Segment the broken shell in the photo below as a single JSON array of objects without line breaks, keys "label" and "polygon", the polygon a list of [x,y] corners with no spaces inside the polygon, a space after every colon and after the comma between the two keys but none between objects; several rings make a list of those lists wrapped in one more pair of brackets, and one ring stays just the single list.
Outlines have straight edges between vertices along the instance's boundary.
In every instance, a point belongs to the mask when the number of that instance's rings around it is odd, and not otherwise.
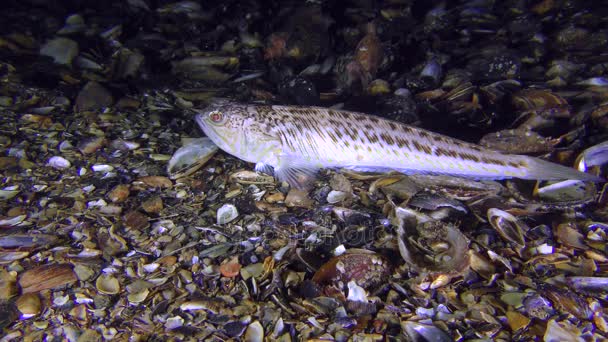
[{"label": "broken shell", "polygon": [[542,340],[551,342],[564,341],[584,341],[581,337],[582,332],[577,326],[571,323],[567,320],[561,321],[559,322],[555,319],[551,319],[547,324],[545,333]]},{"label": "broken shell", "polygon": [[438,221],[431,221],[414,225],[405,224],[399,227],[398,232],[398,240],[399,250],[404,260],[413,267],[418,270],[434,273],[448,273],[454,275],[462,273],[465,269],[469,267],[470,261],[468,251],[468,241],[464,235],[453,225]]},{"label": "broken shell", "polygon": [[230,175],[230,179],[238,183],[243,184],[269,185],[276,183],[274,177],[262,174],[257,172],[246,170],[241,170],[234,173]]},{"label": "broken shell", "polygon": [[220,207],[217,211],[217,224],[225,224],[230,222],[237,218],[239,214],[237,209],[234,205],[230,204],[224,204],[224,205]]},{"label": "broken shell", "polygon": [[171,179],[178,179],[190,175],[199,169],[217,152],[218,148],[208,137],[203,138],[193,139],[177,150],[170,159],[167,168],[167,173]]},{"label": "broken shell", "polygon": [[149,289],[145,288],[140,291],[134,293],[130,293],[127,297],[128,301],[131,303],[142,303],[146,299],[149,294]]},{"label": "broken shell", "polygon": [[40,313],[42,305],[38,294],[32,293],[26,293],[21,296],[16,300],[16,304],[17,308],[22,314],[22,319],[27,319],[37,315]]},{"label": "broken shell", "polygon": [[177,329],[182,327],[184,323],[184,319],[180,316],[172,316],[174,317],[170,317],[165,321],[165,325],[164,325],[166,330],[172,330]]},{"label": "broken shell", "polygon": [[605,292],[608,290],[608,277],[592,277],[575,276],[566,278],[566,283],[570,287],[577,291],[583,291],[588,293],[592,293]]},{"label": "broken shell", "polygon": [[96,283],[96,287],[99,292],[103,294],[112,295],[116,294],[120,292],[120,284],[117,278],[111,275],[102,274],[97,278]]},{"label": "broken shell", "polygon": [[488,221],[504,239],[515,244],[522,249],[525,245],[524,233],[529,230],[528,226],[509,213],[496,208],[490,208],[487,212]]},{"label": "broken shell", "polygon": [[545,283],[542,287],[542,294],[552,302],[555,307],[562,311],[568,312],[579,319],[586,320],[591,319],[593,315],[593,312],[584,298],[580,296],[574,291],[566,291]]},{"label": "broken shell", "polygon": [[401,326],[404,333],[413,341],[418,341],[422,340],[429,341],[443,342],[454,341],[446,332],[433,325],[423,324],[413,321],[402,321]]}]

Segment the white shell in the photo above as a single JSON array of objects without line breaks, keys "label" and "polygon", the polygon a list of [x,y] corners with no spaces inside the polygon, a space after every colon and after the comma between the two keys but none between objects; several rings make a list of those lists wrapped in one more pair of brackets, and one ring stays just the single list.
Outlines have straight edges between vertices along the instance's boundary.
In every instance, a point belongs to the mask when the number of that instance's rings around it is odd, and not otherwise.
[{"label": "white shell", "polygon": [[348,293],[347,300],[353,301],[366,302],[368,301],[367,295],[366,291],[363,288],[356,284],[357,283],[353,280],[352,280],[347,283],[348,289]]},{"label": "white shell", "polygon": [[594,166],[600,166],[608,163],[608,141],[606,141],[586,149],[578,156],[574,166],[581,172],[585,172],[589,169]]},{"label": "white shell", "polygon": [[328,193],[327,198],[327,202],[331,204],[339,203],[340,202],[346,199],[348,194],[346,192],[333,190]]},{"label": "white shell", "polygon": [[228,223],[232,221],[238,217],[238,211],[236,207],[234,205],[230,204],[225,204],[217,210],[217,224],[224,224]]},{"label": "white shell", "polygon": [[244,341],[253,342],[262,342],[264,339],[264,330],[262,324],[258,321],[253,321],[248,327],[244,335]]},{"label": "white shell", "polygon": [[195,172],[201,167],[217,152],[218,148],[210,139],[205,137],[206,138],[193,139],[175,152],[169,161],[167,168],[168,175],[171,179],[175,179],[187,176]]},{"label": "white shell", "polygon": [[48,160],[47,165],[59,170],[68,168],[72,165],[71,164],[68,160],[60,156],[53,156]]}]

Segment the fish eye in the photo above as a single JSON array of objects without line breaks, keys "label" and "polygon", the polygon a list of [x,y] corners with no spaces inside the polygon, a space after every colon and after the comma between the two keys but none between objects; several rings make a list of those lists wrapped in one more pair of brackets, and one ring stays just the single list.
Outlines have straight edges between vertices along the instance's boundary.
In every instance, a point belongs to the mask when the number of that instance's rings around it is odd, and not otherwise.
[{"label": "fish eye", "polygon": [[209,113],[209,120],[213,123],[219,123],[224,119],[224,115],[221,112],[217,111],[213,111]]}]

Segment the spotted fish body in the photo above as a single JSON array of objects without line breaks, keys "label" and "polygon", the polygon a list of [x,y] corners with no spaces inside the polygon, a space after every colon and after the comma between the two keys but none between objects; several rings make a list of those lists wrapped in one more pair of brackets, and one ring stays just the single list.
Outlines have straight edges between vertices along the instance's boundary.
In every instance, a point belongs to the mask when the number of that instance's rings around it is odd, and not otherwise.
[{"label": "spotted fish body", "polygon": [[256,170],[267,171],[272,169],[279,180],[286,181],[293,187],[304,188],[320,168],[346,168],[363,171],[383,171],[394,170],[406,173],[424,173],[456,175],[479,179],[493,179],[514,178],[548,180],[575,179],[597,181],[597,177],[564,166],[527,156],[505,154],[428,131],[389,120],[361,113],[317,107],[250,105],[221,100],[206,108],[197,115],[196,120],[202,129],[221,149],[246,161],[256,163]]}]

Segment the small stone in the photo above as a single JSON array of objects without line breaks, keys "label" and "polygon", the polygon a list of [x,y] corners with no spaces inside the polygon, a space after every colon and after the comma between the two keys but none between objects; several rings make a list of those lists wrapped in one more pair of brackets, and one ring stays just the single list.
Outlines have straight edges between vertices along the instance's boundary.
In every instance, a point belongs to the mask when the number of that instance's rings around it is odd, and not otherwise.
[{"label": "small stone", "polygon": [[142,203],[142,209],[148,213],[151,214],[158,214],[163,208],[163,202],[162,200],[158,195],[147,200]]},{"label": "small stone", "polygon": [[274,203],[281,202],[285,200],[285,196],[283,193],[279,192],[273,192],[266,196],[265,200],[269,203]]},{"label": "small stone", "polygon": [[0,171],[4,171],[13,168],[17,167],[18,163],[18,159],[15,157],[0,157]]},{"label": "small stone", "polygon": [[139,100],[129,97],[123,97],[116,103],[116,107],[119,109],[132,109],[132,110],[136,109],[140,107],[141,103]]},{"label": "small stone", "polygon": [[4,269],[0,269],[0,300],[3,301],[7,300],[11,298],[17,294],[16,281],[16,276],[10,272]]},{"label": "small stone", "polygon": [[171,188],[173,184],[169,178],[161,176],[145,176],[137,179],[133,184],[137,190],[145,190],[149,188],[160,188],[162,189],[167,188]]},{"label": "small stone", "polygon": [[78,143],[77,147],[81,152],[81,153],[85,155],[89,155],[95,152],[101,148],[104,144],[105,142],[105,138],[103,137],[89,137],[82,140]]},{"label": "small stone", "polygon": [[111,106],[114,102],[113,98],[111,94],[107,89],[97,82],[93,81],[89,81],[83,88],[78,95],[76,99],[75,108],[76,111],[83,111],[100,109]]},{"label": "small stone", "polygon": [[230,204],[225,204],[217,210],[217,224],[225,224],[230,222],[237,218],[239,214],[237,209],[234,205]]},{"label": "small stone", "polygon": [[26,293],[19,297],[16,301],[16,305],[18,309],[22,314],[22,318],[26,319],[37,315],[40,313],[42,305],[40,299],[38,295],[34,293]]},{"label": "small stone", "polygon": [[121,203],[125,201],[129,196],[130,192],[129,186],[125,184],[120,184],[116,186],[107,194],[107,197],[111,202],[116,203]]},{"label": "small stone", "polygon": [[133,230],[137,230],[138,231],[147,228],[150,224],[147,216],[137,211],[131,211],[124,216],[123,219],[125,226]]},{"label": "small stone", "polygon": [[311,208],[313,204],[313,200],[309,197],[307,192],[305,191],[293,188],[288,192],[285,202],[286,206],[291,207],[298,207]]},{"label": "small stone", "polygon": [[78,44],[74,41],[70,39],[61,37],[47,41],[40,49],[40,54],[46,56],[52,57],[55,63],[59,64],[70,65],[75,56],[77,56],[79,51]]}]

